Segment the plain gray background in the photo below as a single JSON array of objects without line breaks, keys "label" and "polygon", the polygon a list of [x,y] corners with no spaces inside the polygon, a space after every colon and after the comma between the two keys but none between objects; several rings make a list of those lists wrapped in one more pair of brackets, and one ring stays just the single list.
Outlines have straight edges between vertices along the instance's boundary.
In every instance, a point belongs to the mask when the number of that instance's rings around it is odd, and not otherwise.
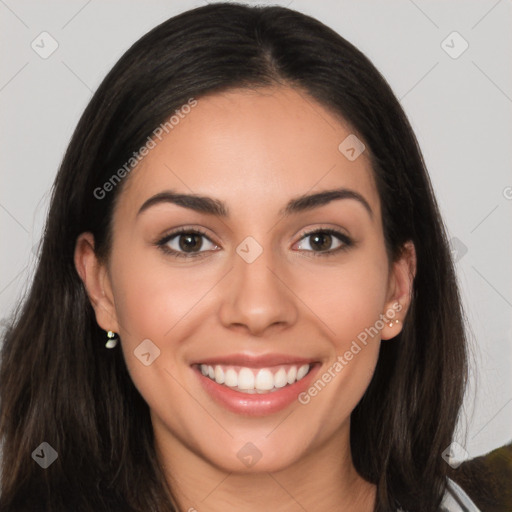
[{"label": "plain gray background", "polygon": [[[512,33],[512,4],[510,0],[448,1],[401,0],[385,1],[286,0],[273,2],[258,1],[245,3],[284,5],[318,18],[362,50],[388,80],[404,108],[419,139],[452,244],[462,296],[470,324],[471,347],[475,360],[457,439],[471,458],[512,441],[512,267],[511,263],[512,203]],[[0,68],[1,150],[0,187],[0,321],[4,322],[29,284],[47,210],[51,184],[73,130],[93,91],[124,51],[144,33],[178,12],[203,5],[206,1],[146,1],[66,0],[56,1],[0,0],[0,33],[2,56]],[[53,38],[59,47],[45,59],[31,47],[31,43],[50,50]]]}]

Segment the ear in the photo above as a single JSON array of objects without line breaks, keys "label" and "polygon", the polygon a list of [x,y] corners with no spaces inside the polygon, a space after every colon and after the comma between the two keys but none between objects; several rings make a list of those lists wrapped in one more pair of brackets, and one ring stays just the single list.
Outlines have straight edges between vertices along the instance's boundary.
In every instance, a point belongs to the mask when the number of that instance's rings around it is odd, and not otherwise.
[{"label": "ear", "polygon": [[100,262],[97,257],[94,248],[94,237],[91,232],[83,233],[78,237],[75,245],[74,262],[78,273],[84,284],[90,301],[95,311],[96,320],[99,326],[106,331],[111,330],[115,332],[119,332],[119,327],[116,314],[111,284],[106,265]]},{"label": "ear", "polygon": [[[413,283],[416,272],[416,254],[415,247],[412,241],[409,241],[404,244],[400,258],[392,264],[392,268],[389,276],[387,300],[385,304],[383,313],[385,324],[381,332],[381,339],[386,340],[394,337],[399,334],[403,327],[403,322],[411,302],[412,298]],[[399,324],[394,321],[399,319]],[[392,326],[387,325],[392,321]]]}]

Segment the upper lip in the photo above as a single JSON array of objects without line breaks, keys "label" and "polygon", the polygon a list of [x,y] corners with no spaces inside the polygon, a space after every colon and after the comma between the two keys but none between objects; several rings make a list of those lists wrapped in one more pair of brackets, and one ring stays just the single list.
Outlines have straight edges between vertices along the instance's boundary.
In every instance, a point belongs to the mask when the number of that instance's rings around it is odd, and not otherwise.
[{"label": "upper lip", "polygon": [[272,354],[258,355],[239,353],[221,356],[209,357],[196,361],[191,364],[222,365],[228,365],[255,368],[261,368],[282,365],[295,364],[299,365],[308,364],[312,364],[316,360],[309,358],[297,357],[292,355],[280,354]]}]

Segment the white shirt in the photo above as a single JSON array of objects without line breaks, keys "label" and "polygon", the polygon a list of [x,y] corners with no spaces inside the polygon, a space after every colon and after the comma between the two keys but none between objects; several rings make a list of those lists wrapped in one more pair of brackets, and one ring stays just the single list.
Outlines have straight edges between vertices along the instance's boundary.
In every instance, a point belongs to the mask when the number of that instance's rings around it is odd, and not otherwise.
[{"label": "white shirt", "polygon": [[441,504],[440,512],[481,512],[463,490],[452,480],[448,478],[448,485],[446,493]]}]

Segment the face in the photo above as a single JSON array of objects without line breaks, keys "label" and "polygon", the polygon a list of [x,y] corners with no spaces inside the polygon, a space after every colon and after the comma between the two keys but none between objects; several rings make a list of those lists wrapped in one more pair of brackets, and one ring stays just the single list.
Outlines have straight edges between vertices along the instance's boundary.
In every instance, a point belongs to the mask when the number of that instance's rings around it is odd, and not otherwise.
[{"label": "face", "polygon": [[179,454],[207,462],[229,472],[275,471],[305,460],[325,447],[347,445],[350,416],[373,376],[381,340],[397,335],[402,324],[387,325],[383,320],[404,319],[409,289],[403,260],[391,265],[385,251],[380,202],[366,151],[351,160],[338,147],[352,132],[347,125],[309,97],[286,88],[235,91],[203,97],[148,154],[127,179],[114,213],[112,250],[107,265],[100,265],[87,250],[87,234],[77,245],[76,264],[88,288],[101,328],[117,330],[131,379],[149,405],[157,443]]}]

